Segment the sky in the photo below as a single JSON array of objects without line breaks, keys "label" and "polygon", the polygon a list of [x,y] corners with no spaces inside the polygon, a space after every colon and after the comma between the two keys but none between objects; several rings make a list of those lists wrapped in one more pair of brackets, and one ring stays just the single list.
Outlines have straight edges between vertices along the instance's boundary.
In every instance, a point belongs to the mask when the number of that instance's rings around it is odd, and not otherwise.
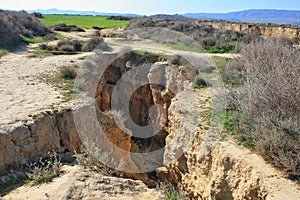
[{"label": "sky", "polygon": [[55,8],[62,10],[96,11],[114,13],[131,13],[148,15],[155,14],[180,14],[193,12],[194,13],[204,12],[207,13],[221,13],[251,9],[275,9],[296,10],[300,10],[300,0],[253,0],[249,1],[233,0],[212,0],[214,1],[206,0],[24,0],[26,1],[18,0],[0,0],[0,9],[19,10],[50,9]]}]

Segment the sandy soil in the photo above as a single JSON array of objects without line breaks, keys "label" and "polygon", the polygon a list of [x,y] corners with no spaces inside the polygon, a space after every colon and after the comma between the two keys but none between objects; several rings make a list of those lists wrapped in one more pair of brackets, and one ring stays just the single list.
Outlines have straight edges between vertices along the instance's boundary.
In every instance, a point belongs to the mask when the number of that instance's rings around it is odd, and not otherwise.
[{"label": "sandy soil", "polygon": [[1,112],[0,119],[0,133],[7,133],[14,128],[23,124],[25,120],[30,120],[29,115],[38,114],[42,112],[53,108],[61,102],[63,97],[58,89],[42,81],[38,77],[40,74],[51,73],[63,66],[74,65],[80,65],[83,61],[79,59],[87,55],[87,54],[53,56],[42,58],[36,58],[30,57],[30,53],[22,47],[15,53],[10,53],[7,55],[0,58],[0,108]]},{"label": "sandy soil", "polygon": [[162,194],[155,189],[148,189],[145,184],[140,181],[135,181],[130,179],[126,179],[106,176],[83,168],[80,166],[63,166],[63,175],[55,179],[50,183],[37,186],[23,186],[15,190],[4,197],[3,200],[57,200],[68,199],[97,200],[95,199],[104,200],[134,200],[138,199],[151,200],[155,200],[162,199]]}]

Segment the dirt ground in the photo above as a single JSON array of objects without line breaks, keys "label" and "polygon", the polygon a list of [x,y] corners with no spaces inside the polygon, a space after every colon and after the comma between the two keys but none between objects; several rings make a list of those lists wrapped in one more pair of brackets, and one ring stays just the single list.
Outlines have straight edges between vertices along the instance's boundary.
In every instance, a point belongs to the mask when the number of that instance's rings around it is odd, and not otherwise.
[{"label": "dirt ground", "polygon": [[75,166],[63,166],[63,175],[55,179],[49,183],[36,186],[31,186],[27,185],[18,188],[4,197],[3,200],[50,200],[73,199],[92,200],[96,199],[103,200],[135,200],[139,199],[150,200],[156,200],[163,199],[162,193],[155,189],[149,189],[143,182],[127,179],[105,176],[103,175],[84,168],[77,165]]}]

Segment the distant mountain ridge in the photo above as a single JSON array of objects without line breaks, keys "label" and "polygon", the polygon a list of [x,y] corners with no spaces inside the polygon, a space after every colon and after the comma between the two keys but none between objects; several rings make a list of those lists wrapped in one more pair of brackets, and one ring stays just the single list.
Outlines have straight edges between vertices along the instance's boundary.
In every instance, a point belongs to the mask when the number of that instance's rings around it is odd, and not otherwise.
[{"label": "distant mountain ridge", "polygon": [[120,16],[135,17],[140,16],[136,14],[124,13],[108,13],[92,11],[84,11],[66,10],[59,10],[54,8],[52,9],[44,10],[40,9],[32,10],[28,10],[29,13],[35,12],[39,12],[43,14],[61,14],[78,15],[85,15],[102,16]]},{"label": "distant mountain ridge", "polygon": [[214,19],[227,20],[239,22],[251,22],[268,23],[285,24],[289,24],[300,25],[300,11],[294,10],[286,10],[264,9],[250,9],[252,10],[239,11],[235,12],[223,13],[189,13],[183,14],[183,16],[193,18],[199,18]]}]

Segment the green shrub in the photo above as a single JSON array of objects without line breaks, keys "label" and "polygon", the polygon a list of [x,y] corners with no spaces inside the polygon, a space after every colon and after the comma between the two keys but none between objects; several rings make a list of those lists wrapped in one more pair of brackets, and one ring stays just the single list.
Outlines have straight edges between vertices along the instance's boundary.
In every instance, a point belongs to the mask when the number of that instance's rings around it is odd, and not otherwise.
[{"label": "green shrub", "polygon": [[212,46],[206,49],[206,52],[209,53],[228,53],[234,50],[234,46],[230,45],[226,45],[221,47],[217,46]]},{"label": "green shrub", "polygon": [[6,55],[9,51],[5,49],[0,49],[0,57]]},{"label": "green shrub", "polygon": [[166,196],[165,199],[166,200],[184,200],[185,198],[183,196],[177,189],[173,188],[172,189],[168,191]]},{"label": "green shrub", "polygon": [[186,199],[182,193],[175,187],[170,183],[168,182],[166,183],[162,183],[164,184],[160,185],[160,190],[162,190],[164,194],[164,200],[184,200]]},{"label": "green shrub", "polygon": [[197,78],[194,88],[195,88],[199,89],[208,87],[210,85],[206,82],[208,81],[206,81],[202,78]]}]

